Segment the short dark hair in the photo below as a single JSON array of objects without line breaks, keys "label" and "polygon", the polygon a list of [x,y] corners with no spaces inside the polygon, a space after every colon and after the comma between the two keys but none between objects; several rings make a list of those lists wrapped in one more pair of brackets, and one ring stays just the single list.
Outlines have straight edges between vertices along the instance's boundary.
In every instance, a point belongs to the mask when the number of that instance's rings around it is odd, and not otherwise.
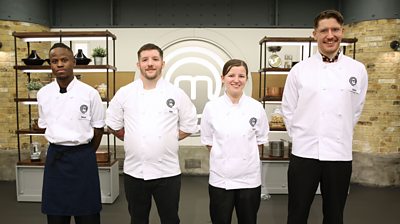
[{"label": "short dark hair", "polygon": [[57,43],[56,43],[50,48],[49,52],[50,54],[50,51],[56,48],[64,48],[68,50],[72,55],[74,55],[72,49],[68,46],[63,43],[59,42]]},{"label": "short dark hair", "polygon": [[319,22],[320,20],[325,19],[334,18],[341,26],[344,24],[344,20],[343,15],[339,12],[335,10],[329,9],[331,10],[326,10],[319,13],[314,19],[314,29],[318,28]]},{"label": "short dark hair", "polygon": [[157,50],[159,53],[162,59],[163,57],[163,52],[161,48],[156,45],[151,43],[148,43],[144,45],[138,50],[137,54],[138,56],[138,60],[140,57],[140,55],[142,51],[149,50]]},{"label": "short dark hair", "polygon": [[248,77],[248,68],[247,64],[243,60],[237,59],[231,59],[224,64],[222,72],[222,76],[225,76],[230,71],[232,67],[236,67],[243,66],[245,68],[246,72],[246,77]]}]

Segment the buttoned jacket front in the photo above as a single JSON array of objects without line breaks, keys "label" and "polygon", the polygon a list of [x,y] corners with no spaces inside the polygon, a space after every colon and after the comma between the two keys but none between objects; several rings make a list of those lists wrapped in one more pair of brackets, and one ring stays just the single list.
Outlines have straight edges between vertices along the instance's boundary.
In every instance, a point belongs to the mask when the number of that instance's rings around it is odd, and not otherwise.
[{"label": "buttoned jacket front", "polygon": [[156,88],[151,90],[144,90],[142,81],[139,79],[120,89],[111,101],[106,114],[106,125],[115,130],[125,128],[124,145],[125,153],[124,172],[129,175],[147,180],[173,176],[177,175],[181,173],[179,164],[178,151],[179,146],[178,142],[179,130],[188,133],[194,133],[198,131],[196,109],[187,95],[180,89],[162,79],[158,80]]},{"label": "buttoned jacket front", "polygon": [[353,129],[359,118],[364,104],[368,83],[367,73],[364,65],[347,56],[340,54],[337,62],[331,63],[323,63],[321,54],[317,53],[311,57],[295,65],[291,70],[287,78],[284,89],[282,108],[286,127],[293,141],[292,152],[294,155],[302,157],[328,161],[348,161],[352,160],[352,149]]},{"label": "buttoned jacket front", "polygon": [[54,81],[40,89],[37,95],[37,98],[39,110],[39,117],[38,124],[40,128],[46,128],[45,135],[46,139],[51,143],[71,146],[85,144],[90,142],[94,135],[94,131],[93,128],[103,128],[105,125],[105,109],[98,92],[92,87],[78,80],[75,78],[69,83],[66,93],[59,93],[60,88],[57,82]]},{"label": "buttoned jacket front", "polygon": [[201,123],[201,140],[202,144],[212,146],[210,153],[210,171],[209,182],[211,186],[227,189],[254,188],[261,185],[260,163],[258,146],[267,143],[269,127],[265,110],[259,102],[243,94],[238,104],[233,104],[228,96],[224,95],[207,103],[203,112]]}]

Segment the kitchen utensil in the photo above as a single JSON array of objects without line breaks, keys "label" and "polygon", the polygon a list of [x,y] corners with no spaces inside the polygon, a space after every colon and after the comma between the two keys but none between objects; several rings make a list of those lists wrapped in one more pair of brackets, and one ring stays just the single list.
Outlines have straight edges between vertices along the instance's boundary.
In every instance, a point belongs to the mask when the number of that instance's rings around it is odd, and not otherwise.
[{"label": "kitchen utensil", "polygon": [[[279,139],[283,142],[287,142],[288,146],[287,147],[288,150],[286,151],[288,152],[287,157],[290,157],[292,149],[292,141],[283,139]],[[285,156],[286,158],[286,155]]]},{"label": "kitchen utensil", "polygon": [[283,157],[284,147],[284,142],[282,141],[270,141],[269,144],[270,152],[270,156],[273,157]]},{"label": "kitchen utensil", "polygon": [[281,58],[278,56],[276,52],[279,52],[281,50],[281,46],[269,46],[268,49],[268,51],[272,52],[272,54],[268,59],[268,63],[271,67],[276,68],[280,66],[282,62]]}]

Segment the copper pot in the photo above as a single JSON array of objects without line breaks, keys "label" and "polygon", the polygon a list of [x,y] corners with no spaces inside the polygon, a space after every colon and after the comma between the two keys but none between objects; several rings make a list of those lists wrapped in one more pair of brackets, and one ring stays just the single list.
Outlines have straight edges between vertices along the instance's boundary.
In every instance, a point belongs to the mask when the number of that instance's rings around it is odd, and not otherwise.
[{"label": "copper pot", "polygon": [[281,87],[267,87],[266,90],[266,96],[282,96],[283,90],[283,88]]}]

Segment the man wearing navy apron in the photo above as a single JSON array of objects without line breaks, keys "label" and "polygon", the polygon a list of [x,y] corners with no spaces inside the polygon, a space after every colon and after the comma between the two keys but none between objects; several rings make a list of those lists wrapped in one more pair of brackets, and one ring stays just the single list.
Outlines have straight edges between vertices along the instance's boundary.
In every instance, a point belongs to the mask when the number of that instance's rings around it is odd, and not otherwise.
[{"label": "man wearing navy apron", "polygon": [[56,80],[42,88],[38,93],[37,97],[39,113],[39,127],[46,129],[45,136],[50,144],[47,154],[45,166],[42,197],[42,212],[47,215],[48,224],[69,224],[72,215],[76,224],[100,224],[101,197],[98,170],[95,153],[100,143],[103,132],[105,111],[99,94],[94,88],[76,79],[73,73],[75,62],[72,50],[62,43],[55,43],[49,51],[50,63],[53,75]]}]

